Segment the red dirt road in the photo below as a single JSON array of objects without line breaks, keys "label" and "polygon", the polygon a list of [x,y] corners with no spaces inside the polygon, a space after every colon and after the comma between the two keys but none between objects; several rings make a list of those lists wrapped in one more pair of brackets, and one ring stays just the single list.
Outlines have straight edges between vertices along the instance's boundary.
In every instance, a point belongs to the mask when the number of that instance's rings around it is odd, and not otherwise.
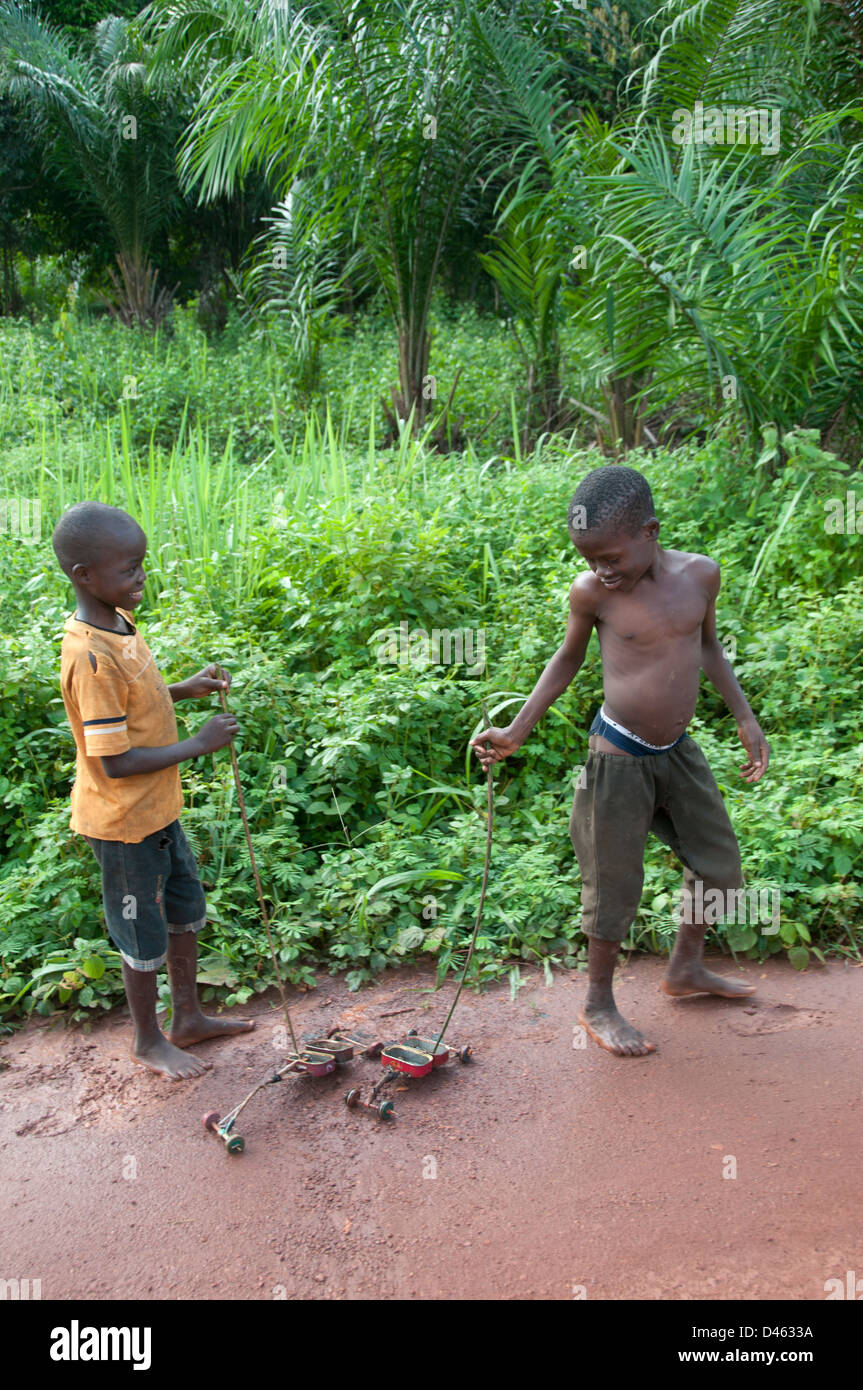
[{"label": "red dirt road", "polygon": [[[245,1011],[259,1020],[255,1033],[197,1048],[215,1067],[195,1082],[170,1083],[140,1069],[127,1058],[128,1024],[121,1016],[101,1021],[91,1033],[32,1023],[0,1047],[0,1149],[4,1178],[1,1277],[42,1279],[42,1298],[125,1299],[373,1299],[385,1297],[526,1299],[825,1299],[824,1282],[863,1269],[859,1181],[862,1122],[863,970],[838,964],[798,975],[782,962],[746,963],[743,976],[759,985],[758,995],[734,1002],[702,997],[671,1001],[657,991],[663,962],[639,957],[618,975],[620,1008],[660,1046],[652,1057],[619,1060],[590,1043],[575,1048],[573,1029],[587,983],[581,975],[558,975],[551,989],[534,976],[511,1003],[507,987],[462,997],[449,1041],[472,1042],[475,1062],[450,1066],[395,1093],[396,1119],[383,1123],[341,1104],[346,1087],[378,1076],[379,1063],[360,1060],[324,1079],[291,1078],[262,1092],[241,1117],[247,1152],[234,1158],[199,1123],[203,1111],[235,1105],[280,1055],[272,1043],[281,1015],[259,998]],[[408,1027],[440,1024],[453,987],[429,996],[430,974],[404,971],[355,996],[333,979],[291,1003],[302,1033],[340,1022],[393,1038]],[[736,971],[726,958],[715,965],[724,974]]]}]

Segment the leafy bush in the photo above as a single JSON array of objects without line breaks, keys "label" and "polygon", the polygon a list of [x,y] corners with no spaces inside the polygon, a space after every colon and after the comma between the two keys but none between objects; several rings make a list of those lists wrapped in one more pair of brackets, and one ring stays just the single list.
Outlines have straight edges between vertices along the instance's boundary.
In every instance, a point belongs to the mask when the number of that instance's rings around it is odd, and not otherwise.
[{"label": "leafy bush", "polygon": [[[57,684],[59,643],[72,595],[50,549],[50,528],[75,495],[105,496],[137,513],[147,507],[149,579],[140,624],[167,679],[178,680],[207,661],[223,660],[235,676],[230,701],[242,729],[236,744],[258,861],[286,978],[307,987],[321,971],[343,971],[356,988],[393,963],[434,957],[441,975],[462,961],[478,903],[485,838],[485,786],[466,749],[485,695],[498,723],[508,721],[563,638],[569,586],[580,564],[566,533],[566,508],[578,480],[602,458],[548,439],[530,458],[429,455],[406,436],[387,454],[309,425],[300,452],[272,451],[250,469],[202,451],[192,434],[173,439],[170,453],[140,451],[111,419],[118,446],[111,452],[49,446],[37,482],[43,505],[43,535],[31,544],[1,532],[4,634],[0,640],[0,828],[5,860],[0,876],[0,1007],[8,1016],[58,1005],[83,1017],[120,997],[119,965],[104,936],[97,868],[88,847],[68,830],[68,790],[75,759]],[[854,475],[801,430],[779,441],[768,431],[756,474],[745,475],[729,440],[629,457],[652,483],[665,545],[708,552],[723,564],[718,628],[772,748],[771,770],[755,787],[739,781],[743,753],[722,700],[706,684],[692,728],[716,773],[739,837],[748,885],[781,889],[780,932],[768,936],[731,923],[710,934],[710,943],[753,958],[784,951],[796,966],[830,955],[859,957],[860,889],[852,874],[863,839],[860,786],[863,731],[856,684],[863,627],[859,538],[825,531],[825,502],[855,487]],[[491,877],[472,978],[481,982],[531,961],[571,967],[583,959],[578,876],[567,832],[573,771],[586,757],[587,727],[603,691],[597,643],[592,640],[584,667],[519,753],[495,770],[496,818]],[[184,767],[185,825],[207,889],[210,923],[201,943],[203,988],[218,998],[241,1001],[274,981],[226,753]],[[486,671],[429,660],[396,665],[380,659],[388,631],[483,629]],[[667,951],[681,872],[667,849],[650,843],[642,906],[626,946]],[[30,493],[25,444],[9,455],[7,488]],[[177,706],[181,727],[193,730],[214,711],[202,702]],[[107,351],[95,324],[77,343]],[[36,389],[24,370],[21,397]]]}]

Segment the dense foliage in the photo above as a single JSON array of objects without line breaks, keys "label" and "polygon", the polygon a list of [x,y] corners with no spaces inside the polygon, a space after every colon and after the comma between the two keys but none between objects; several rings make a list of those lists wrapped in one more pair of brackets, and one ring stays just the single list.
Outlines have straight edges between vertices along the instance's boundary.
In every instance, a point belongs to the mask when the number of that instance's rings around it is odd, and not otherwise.
[{"label": "dense foliage", "polygon": [[[295,984],[341,968],[356,988],[393,962],[433,954],[443,976],[458,955],[475,913],[484,839],[484,788],[466,749],[484,697],[505,722],[561,640],[575,558],[565,527],[566,503],[589,467],[625,457],[651,479],[667,543],[713,554],[722,564],[721,636],[774,749],[769,775],[752,788],[741,782],[735,729],[714,691],[705,688],[693,728],[715,768],[741,840],[748,883],[781,893],[779,932],[728,923],[711,940],[746,955],[786,951],[795,967],[834,953],[859,957],[862,730],[856,686],[861,634],[863,233],[860,0],[590,0],[150,0],[0,0],[0,854],[0,1012],[110,1008],[121,990],[118,958],[105,942],[95,862],[67,825],[73,749],[58,690],[58,647],[72,596],[52,557],[50,531],[68,504],[92,496],[129,509],[151,542],[142,626],[169,678],[216,658],[232,667],[242,774],[283,961]],[[575,967],[585,955],[567,812],[602,680],[593,644],[585,668],[517,756],[498,770],[494,867],[474,971],[478,982],[529,961]],[[272,982],[226,753],[185,769],[186,822],[207,886],[213,924],[203,943],[206,988],[233,1001]],[[630,947],[668,949],[678,869],[655,843]],[[381,661],[381,642],[400,629],[483,632],[486,660]],[[206,712],[180,705],[191,728]]]},{"label": "dense foliage", "polygon": [[[224,438],[217,407],[190,422],[168,390],[173,344],[147,348],[165,444],[136,445],[135,410],[155,430],[154,403],[130,400],[111,415],[96,392],[68,397],[70,377],[107,352],[106,331],[124,352],[127,329],[77,326],[74,360],[52,377],[36,348],[41,335],[25,326],[3,329],[3,347],[17,365],[1,383],[5,429],[54,403],[52,433],[34,438],[32,417],[8,455],[5,488],[41,502],[41,540],[0,532],[3,578],[0,666],[0,827],[5,859],[0,894],[4,1010],[109,1007],[121,990],[117,958],[104,939],[98,873],[87,846],[68,830],[68,792],[75,756],[57,686],[59,640],[72,596],[49,548],[52,525],[74,497],[97,495],[135,512],[149,533],[148,584],[140,624],[169,680],[218,658],[234,672],[232,703],[241,724],[240,767],[281,955],[291,981],[309,983],[320,970],[345,970],[355,988],[391,964],[432,952],[444,972],[473,924],[485,836],[484,781],[466,754],[484,697],[505,722],[562,638],[569,586],[579,563],[566,533],[566,506],[581,475],[603,459],[551,439],[527,458],[518,453],[518,432],[505,453],[440,456],[403,432],[399,447],[386,452],[310,426],[293,451],[272,446],[252,464],[207,436]],[[863,612],[860,536],[827,529],[831,498],[845,500],[855,477],[803,430],[779,440],[767,429],[759,468],[746,474],[728,441],[629,456],[651,479],[666,544],[708,552],[724,566],[719,630],[774,750],[769,774],[753,788],[739,780],[743,751],[717,693],[706,686],[693,727],[715,770],[740,838],[748,884],[780,889],[781,931],[773,937],[736,923],[717,929],[722,946],[751,955],[786,950],[799,967],[815,954],[857,953],[861,892],[851,872],[863,838],[863,737],[857,692]],[[566,831],[574,772],[586,756],[586,728],[602,689],[594,642],[586,666],[516,756],[498,769],[492,876],[476,962],[478,981],[533,961],[573,967],[583,953],[577,871]],[[213,918],[203,943],[203,980],[222,997],[241,1000],[272,981],[226,752],[184,769],[185,825],[200,862]],[[471,675],[466,664],[382,663],[381,644],[402,622],[415,629],[484,630],[486,670]],[[643,906],[627,945],[663,951],[670,945],[679,869],[656,841],[648,852]],[[206,353],[214,381],[254,348],[238,339],[218,362],[189,319],[187,353]],[[344,375],[353,342],[330,348],[326,372]],[[199,705],[179,705],[190,730],[207,716]],[[457,330],[470,339],[472,317]]]},{"label": "dense foliage", "polygon": [[[854,0],[669,0],[657,10],[640,0],[579,6],[555,0],[312,0],[152,0],[134,19],[116,12],[83,31],[92,7],[63,6],[54,25],[26,0],[0,0],[0,183],[16,190],[0,207],[5,313],[39,303],[34,256],[49,249],[65,255],[90,304],[129,323],[162,324],[173,300],[200,294],[203,315],[218,329],[231,302],[257,323],[272,312],[291,330],[291,382],[309,399],[322,390],[323,346],[370,299],[388,315],[393,369],[381,385],[390,442],[409,415],[417,432],[433,417],[437,447],[463,447],[464,383],[429,330],[435,292],[507,314],[526,403],[519,417],[524,449],[543,432],[573,428],[613,449],[670,443],[720,425],[754,458],[763,426],[817,428],[823,443],[853,456],[863,433],[863,385],[855,352],[863,324],[859,269],[863,220],[858,193],[863,165],[858,8]],[[32,169],[21,181],[20,143]]]}]

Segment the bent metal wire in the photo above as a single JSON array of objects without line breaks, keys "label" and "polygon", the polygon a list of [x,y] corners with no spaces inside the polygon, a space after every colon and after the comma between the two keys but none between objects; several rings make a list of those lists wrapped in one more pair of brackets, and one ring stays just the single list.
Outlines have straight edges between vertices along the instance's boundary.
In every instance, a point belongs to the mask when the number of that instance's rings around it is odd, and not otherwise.
[{"label": "bent metal wire", "polygon": [[[364,1101],[358,1088],[352,1088],[344,1098],[349,1109],[358,1106],[374,1112],[383,1120],[392,1115],[394,1107],[391,1100],[376,1101],[381,1089],[400,1074],[416,1077],[424,1076],[457,1055],[461,1062],[467,1062],[471,1054],[470,1046],[455,1048],[443,1042],[464,984],[480,926],[489,873],[493,823],[493,776],[491,763],[487,769],[488,814],[484,870],[477,915],[455,996],[437,1038],[420,1037],[413,1028],[404,1039],[385,1044],[378,1042],[367,1044],[349,1036],[339,1027],[331,1029],[327,1036],[311,1039],[302,1050],[298,1046],[276,953],[251,838],[235,748],[231,742],[229,746],[235,785],[263,923],[279,988],[283,1012],[293,1048],[283,1063],[256,1085],[241,1102],[222,1117],[216,1112],[208,1112],[202,1118],[203,1126],[223,1142],[228,1153],[239,1154],[245,1149],[245,1140],[233,1132],[237,1118],[259,1091],[294,1072],[323,1077],[353,1059],[355,1051],[370,1058],[380,1054],[384,1072],[371,1090],[369,1102]],[[227,681],[226,673],[220,663],[214,663],[218,678]],[[229,713],[225,691],[219,690],[223,713]],[[486,703],[483,699],[482,710],[485,727],[490,723]]]}]

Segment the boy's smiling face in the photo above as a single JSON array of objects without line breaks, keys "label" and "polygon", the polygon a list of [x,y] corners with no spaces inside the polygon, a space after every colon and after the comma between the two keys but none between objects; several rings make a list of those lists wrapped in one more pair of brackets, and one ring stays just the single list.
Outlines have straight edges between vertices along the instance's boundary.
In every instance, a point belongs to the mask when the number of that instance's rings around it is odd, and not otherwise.
[{"label": "boy's smiling face", "polygon": [[656,554],[656,542],[659,532],[659,522],[652,518],[632,536],[624,530],[599,529],[590,531],[570,531],[570,536],[576,549],[607,591],[630,591],[651,567]]},{"label": "boy's smiling face", "polygon": [[147,537],[139,527],[127,527],[116,532],[108,542],[103,542],[98,561],[73,566],[71,577],[76,588],[83,590],[90,597],[113,609],[118,607],[131,611],[141,602],[146,575],[143,562],[147,547]]}]

